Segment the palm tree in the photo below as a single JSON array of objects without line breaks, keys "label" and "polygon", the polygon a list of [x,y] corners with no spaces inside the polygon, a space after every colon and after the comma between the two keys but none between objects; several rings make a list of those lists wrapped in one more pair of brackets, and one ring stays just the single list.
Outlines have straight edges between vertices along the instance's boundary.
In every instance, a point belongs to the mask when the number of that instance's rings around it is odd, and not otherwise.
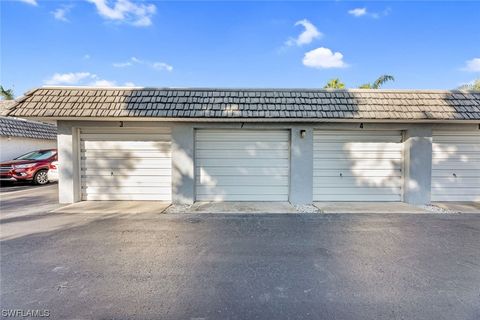
[{"label": "palm tree", "polygon": [[480,79],[476,79],[473,83],[467,84],[465,84],[459,87],[458,89],[462,90],[471,91],[480,91]]},{"label": "palm tree", "polygon": [[334,78],[336,79],[332,79],[323,87],[326,89],[343,89],[345,88],[345,84],[338,78]]},{"label": "palm tree", "polygon": [[359,88],[364,89],[378,89],[385,83],[389,81],[395,81],[394,77],[390,75],[383,75],[379,77],[372,83],[367,83],[360,86]]},{"label": "palm tree", "polygon": [[13,89],[6,89],[2,86],[0,84],[0,95],[3,99],[4,100],[13,100],[14,98],[14,96]]}]

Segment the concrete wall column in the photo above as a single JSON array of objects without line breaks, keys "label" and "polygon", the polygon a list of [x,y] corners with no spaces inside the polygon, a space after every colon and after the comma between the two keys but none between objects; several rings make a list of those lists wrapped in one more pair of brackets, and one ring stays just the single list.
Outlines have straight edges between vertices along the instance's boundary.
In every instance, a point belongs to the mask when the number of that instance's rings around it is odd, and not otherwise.
[{"label": "concrete wall column", "polygon": [[177,124],[172,127],[172,202],[176,204],[193,204],[195,197],[195,185],[194,172],[195,168],[194,163],[194,127],[190,124]]},{"label": "concrete wall column", "polygon": [[[294,204],[310,204],[313,200],[313,128],[307,125],[297,126],[291,128],[291,137],[290,182],[290,202]],[[304,134],[302,136],[302,130],[304,130]]]},{"label": "concrete wall column", "polygon": [[432,130],[430,126],[424,124],[419,126],[413,126],[405,131],[404,140],[404,202],[417,205],[426,204],[430,203],[431,191],[432,148]]},{"label": "concrete wall column", "polygon": [[78,129],[72,126],[71,123],[63,121],[58,121],[57,125],[58,137],[57,135],[59,167],[59,203],[72,203],[80,201],[80,191],[79,158],[78,154],[79,150],[78,141]]}]

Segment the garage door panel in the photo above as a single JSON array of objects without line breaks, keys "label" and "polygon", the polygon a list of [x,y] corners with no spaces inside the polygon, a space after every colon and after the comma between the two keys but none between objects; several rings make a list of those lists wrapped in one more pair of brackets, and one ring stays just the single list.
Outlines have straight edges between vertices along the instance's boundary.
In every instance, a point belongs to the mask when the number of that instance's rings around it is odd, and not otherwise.
[{"label": "garage door panel", "polygon": [[365,169],[358,172],[348,171],[342,170],[320,169],[314,169],[313,173],[314,177],[339,177],[341,172],[343,177],[402,177],[402,171],[393,171],[389,169],[388,170],[376,169]]},{"label": "garage door panel", "polygon": [[201,149],[196,151],[196,159],[209,159],[213,158],[218,159],[249,159],[253,158],[262,159],[275,159],[279,158],[284,159],[288,159],[289,155],[288,150],[281,150],[283,149],[275,150],[270,149],[262,150],[228,150],[228,153],[224,150],[206,149]]},{"label": "garage door panel", "polygon": [[456,195],[452,195],[449,193],[437,193],[433,199],[432,197],[432,201],[480,201],[480,195],[476,194],[468,194]]},{"label": "garage door panel", "polygon": [[171,138],[168,129],[155,129],[111,128],[93,129],[81,129],[80,138],[81,191],[83,200],[152,200],[167,201],[171,200]]},{"label": "garage door panel", "polygon": [[281,159],[263,158],[259,159],[255,158],[243,159],[219,159],[212,158],[208,159],[197,159],[197,164],[202,167],[207,171],[209,167],[257,167],[261,168],[264,167],[267,161],[273,167],[280,167],[288,165],[286,159]]},{"label": "garage door panel", "polygon": [[480,131],[433,131],[432,158],[432,178],[431,201],[480,201]]},{"label": "garage door panel", "polygon": [[[317,180],[316,187],[321,187],[325,188],[332,187],[343,187],[347,188],[352,186],[361,187],[366,185],[361,180],[356,177],[352,176],[348,177],[344,176],[343,177],[335,176],[330,177],[323,177]],[[376,178],[369,176],[369,182],[375,185],[387,185],[390,187],[394,187],[401,188],[403,183],[404,182],[400,174],[396,177],[389,177],[387,182],[384,177],[376,177]]]},{"label": "garage door panel", "polygon": [[114,127],[106,127],[108,126],[100,127],[85,127],[81,129],[82,135],[95,133],[96,134],[113,134],[111,133],[120,134],[151,134],[152,136],[149,140],[159,140],[154,137],[163,134],[171,134],[171,128],[163,126],[145,128],[131,127],[120,127],[122,128]]},{"label": "garage door panel", "polygon": [[403,196],[403,152],[402,135],[400,131],[331,131],[315,130],[314,135],[313,184],[313,193],[314,201],[401,201]]},{"label": "garage door panel", "polygon": [[401,188],[389,187],[374,187],[376,186],[369,187],[362,186],[358,187],[314,187],[314,191],[323,195],[335,195],[339,194],[348,195],[366,195],[370,196],[381,195],[389,195],[397,193],[401,191]]},{"label": "garage door panel", "polygon": [[392,130],[363,130],[359,131],[353,130],[314,130],[314,137],[322,136],[326,138],[331,137],[344,137],[363,138],[367,135],[372,137],[368,141],[378,141],[384,137],[391,137],[391,139],[400,142],[402,141],[398,139],[398,131]]},{"label": "garage door panel", "polygon": [[337,143],[339,144],[333,143],[314,143],[314,151],[343,151],[348,152],[345,154],[350,154],[353,152],[377,152],[381,151],[400,152],[402,151],[402,146],[397,143]]},{"label": "garage door panel", "polygon": [[[367,136],[345,135],[322,135],[322,140],[326,143],[341,143],[345,145],[356,143],[368,144],[377,143],[397,143],[401,142],[401,137],[393,136],[380,136],[376,137],[371,135]],[[319,135],[315,135],[318,137]]]},{"label": "garage door panel", "polygon": [[196,172],[196,176],[215,176],[230,175],[243,176],[272,176],[270,175],[279,176],[289,176],[289,168],[282,168],[248,167],[215,167],[203,168],[201,169],[197,167]]},{"label": "garage door panel", "polygon": [[155,168],[159,167],[164,168],[171,168],[171,159],[165,158],[156,159],[132,158],[111,159],[106,158],[102,159],[98,158],[100,159],[84,160],[81,161],[82,167],[86,167],[95,169],[98,168],[111,168],[120,169],[151,168]]},{"label": "garage door panel", "polygon": [[[91,193],[100,194],[105,193],[128,194],[145,194],[153,193],[152,190],[153,188],[149,186],[126,186],[114,185],[116,186],[100,187],[83,187],[82,190],[86,193]],[[170,186],[166,187],[155,187],[154,191],[157,193],[168,194],[171,187]]]},{"label": "garage door panel", "polygon": [[264,137],[267,137],[278,140],[282,140],[288,139],[289,132],[287,130],[283,131],[275,130],[263,130],[263,131],[247,129],[240,130],[236,129],[220,129],[204,130],[200,129],[202,130],[198,130],[196,134],[199,140],[203,140],[210,139],[217,141],[223,139],[229,141],[233,139],[241,140],[252,139],[255,141]]},{"label": "garage door panel", "polygon": [[289,131],[285,130],[208,130],[197,130],[195,144],[195,155],[196,199],[200,201],[288,201],[289,165]]},{"label": "garage door panel", "polygon": [[196,148],[198,150],[206,149],[223,150],[226,152],[233,150],[247,150],[251,151],[260,150],[283,150],[288,149],[288,142],[281,142],[258,141],[257,142],[239,141],[234,143],[230,142],[204,141],[198,141],[197,139]]},{"label": "garage door panel", "polygon": [[162,140],[166,141],[170,140],[171,135],[167,133],[161,134],[163,133],[127,133],[115,134],[113,137],[111,133],[103,133],[101,134],[87,133],[82,134],[82,138],[89,141],[121,141],[119,142],[128,141],[130,142],[135,141],[148,141],[153,139],[162,141]]},{"label": "garage door panel", "polygon": [[102,176],[101,178],[95,179],[90,179],[84,183],[86,187],[110,187],[119,186],[123,187],[132,186],[156,186],[171,187],[172,182],[169,176],[160,179],[156,176],[146,176],[142,177],[134,176]]},{"label": "garage door panel", "polygon": [[244,176],[236,176],[226,175],[222,176],[218,175],[214,177],[207,175],[201,175],[197,180],[197,185],[212,186],[220,185],[229,186],[233,186],[237,185],[239,186],[262,185],[273,185],[280,184],[284,185],[288,184],[289,180],[288,175],[282,176],[274,176],[270,175],[264,176],[259,177],[254,175]]},{"label": "garage door panel", "polygon": [[267,134],[260,136],[256,135],[256,133],[246,134],[239,136],[235,134],[215,133],[205,135],[207,134],[200,134],[198,137],[199,140],[207,142],[251,142],[249,143],[256,142],[262,142],[266,143],[271,142],[284,142],[285,140],[284,136],[275,133],[271,134]]},{"label": "garage door panel", "polygon": [[437,186],[432,186],[432,192],[439,193],[441,193],[451,195],[463,195],[467,194],[474,195],[480,195],[480,187],[475,186],[475,187],[458,186],[457,184],[457,186],[446,189],[441,186],[435,187]]},{"label": "garage door panel", "polygon": [[152,141],[81,141],[81,149],[86,150],[105,150],[109,149],[112,150],[116,150],[119,152],[127,154],[131,150],[154,150],[164,152],[169,155],[171,143],[170,142]]},{"label": "garage door panel", "polygon": [[480,174],[476,177],[472,177],[468,176],[464,177],[459,176],[455,177],[451,176],[445,177],[432,177],[432,187],[441,187],[446,185],[454,187],[472,187],[474,188],[479,186],[480,184]]},{"label": "garage door panel", "polygon": [[210,186],[198,185],[197,188],[197,194],[202,195],[209,194],[213,195],[218,194],[225,194],[248,195],[255,194],[274,195],[279,194],[288,195],[288,187],[284,186],[266,186],[250,185],[246,186],[230,185],[214,186]]},{"label": "garage door panel", "polygon": [[262,194],[238,195],[239,194],[210,194],[206,195],[197,195],[196,200],[199,201],[286,201],[285,199],[286,195],[282,195],[278,194],[274,195],[268,195],[268,198],[266,195]]},{"label": "garage door panel", "polygon": [[345,195],[338,194],[334,195],[326,195],[318,194],[314,200],[319,202],[326,201],[330,202],[331,201],[335,202],[336,201],[340,202],[344,201],[355,202],[374,201],[379,202],[395,202],[400,201],[397,195],[375,195],[374,199],[369,199],[373,196],[368,195],[356,194],[348,195],[348,200],[345,200]]},{"label": "garage door panel", "polygon": [[[82,155],[83,153],[82,159],[88,159],[109,158],[118,158],[122,152],[115,150],[82,150]],[[134,158],[163,158],[168,159],[172,157],[169,153],[155,150],[129,150],[128,153],[129,157]]]},{"label": "garage door panel", "polygon": [[[379,156],[377,152],[369,151],[363,152],[365,151],[357,151],[353,153],[346,151],[333,151],[331,150],[326,153],[315,153],[314,159],[328,159],[343,160],[346,158],[353,160],[360,160],[379,159]],[[399,151],[395,151],[389,152],[383,151],[381,156],[383,158],[381,159],[396,160],[402,161],[403,155],[402,150],[397,150]]]},{"label": "garage door panel", "polygon": [[316,159],[314,162],[314,169],[338,169],[349,170],[355,173],[359,170],[364,170],[362,169],[370,170],[375,169],[379,167],[386,168],[389,170],[401,170],[403,165],[402,160],[382,159],[377,158],[377,159],[360,160],[330,159]]},{"label": "garage door panel", "polygon": [[452,170],[453,167],[457,170],[463,170],[480,171],[480,162],[475,162],[471,161],[467,162],[459,161],[435,161],[433,165],[435,165],[435,169],[438,170]]},{"label": "garage door panel", "polygon": [[480,152],[480,146],[474,141],[470,142],[464,141],[457,143],[451,142],[453,143],[442,143],[437,141],[433,144],[432,149],[433,153],[437,153],[441,155],[443,154],[448,155],[455,155],[459,153],[459,152],[474,153]]},{"label": "garage door panel", "polygon": [[[135,176],[171,176],[171,168],[149,169],[142,169],[134,168],[127,171],[121,171],[124,173],[119,172],[115,172],[116,176],[130,176],[128,175]],[[83,176],[110,176],[112,171],[113,170],[105,168],[103,169],[98,169],[82,168],[81,172]]]},{"label": "garage door panel", "polygon": [[435,154],[434,152],[433,157],[434,164],[441,163],[447,161],[465,162],[469,162],[471,161],[476,162],[480,162],[480,152],[474,153],[476,152],[461,152],[460,155],[443,153]]},{"label": "garage door panel", "polygon": [[460,132],[445,132],[444,134],[437,132],[434,133],[435,137],[435,143],[453,143],[457,144],[457,143],[461,144],[470,143],[478,143],[478,136],[476,136],[470,132],[464,132],[458,131]]}]

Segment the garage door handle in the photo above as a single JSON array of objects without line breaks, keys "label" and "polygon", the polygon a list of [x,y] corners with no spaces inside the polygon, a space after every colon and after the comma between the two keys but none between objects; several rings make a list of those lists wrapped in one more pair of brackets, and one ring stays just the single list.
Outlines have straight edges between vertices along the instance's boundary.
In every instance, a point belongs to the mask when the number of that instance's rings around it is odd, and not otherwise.
[{"label": "garage door handle", "polygon": [[112,170],[111,172],[111,176],[115,175],[114,174]]},{"label": "garage door handle", "polygon": [[457,178],[455,177],[457,177],[456,173],[453,173],[453,177]]},{"label": "garage door handle", "polygon": [[343,177],[343,173],[340,173],[340,177]]}]

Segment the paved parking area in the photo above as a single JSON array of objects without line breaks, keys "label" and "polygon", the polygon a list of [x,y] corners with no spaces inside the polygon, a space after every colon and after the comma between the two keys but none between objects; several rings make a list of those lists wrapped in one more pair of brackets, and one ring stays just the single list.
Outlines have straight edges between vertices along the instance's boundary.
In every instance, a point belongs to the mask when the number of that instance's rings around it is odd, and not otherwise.
[{"label": "paved parking area", "polygon": [[72,214],[48,213],[56,207],[56,185],[2,196],[2,209],[0,215],[1,251],[1,309],[49,310],[51,319],[410,319],[480,319],[480,215],[471,214],[357,214],[295,214],[287,215],[265,214],[110,214],[106,213]]},{"label": "paved parking area", "polygon": [[[35,185],[33,184],[29,181],[25,182],[19,182],[11,183],[1,182],[0,187],[0,195],[3,194],[19,191],[27,190],[31,190],[45,187],[45,186]],[[52,183],[46,186],[53,185],[56,185],[56,183]]]},{"label": "paved parking area", "polygon": [[419,214],[430,213],[430,212],[420,207],[401,202],[331,202],[316,202],[314,205],[324,213],[330,214],[345,213],[367,214],[371,213],[378,214],[401,214],[405,213],[412,214]]}]

